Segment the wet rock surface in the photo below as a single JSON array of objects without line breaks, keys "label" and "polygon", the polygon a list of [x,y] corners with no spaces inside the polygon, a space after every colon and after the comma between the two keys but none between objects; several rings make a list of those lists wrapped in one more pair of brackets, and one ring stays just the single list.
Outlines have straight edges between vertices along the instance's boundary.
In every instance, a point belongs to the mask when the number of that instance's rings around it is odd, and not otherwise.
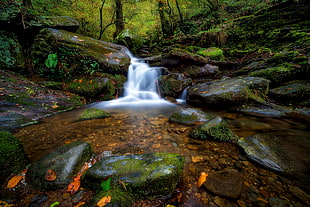
[{"label": "wet rock surface", "polygon": [[215,116],[211,114],[208,114],[200,110],[192,108],[184,108],[186,109],[181,109],[172,114],[169,118],[169,122],[173,122],[186,125],[196,125],[201,124],[213,118]]}]

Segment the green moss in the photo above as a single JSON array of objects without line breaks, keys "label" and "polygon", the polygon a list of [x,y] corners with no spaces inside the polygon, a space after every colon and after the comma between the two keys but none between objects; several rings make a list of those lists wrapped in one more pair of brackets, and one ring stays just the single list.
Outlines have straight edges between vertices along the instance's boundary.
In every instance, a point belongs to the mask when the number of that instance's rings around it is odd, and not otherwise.
[{"label": "green moss", "polygon": [[0,132],[0,167],[1,165],[0,171],[0,175],[1,179],[0,184],[12,173],[18,173],[22,171],[26,166],[28,163],[28,159],[25,154],[22,143],[16,138],[12,134],[5,132]]},{"label": "green moss", "polygon": [[212,47],[202,50],[200,50],[196,53],[199,55],[201,55],[205,57],[208,57],[213,60],[224,60],[223,50],[220,49],[216,47]]},{"label": "green moss", "polygon": [[85,110],[78,116],[79,117],[75,120],[79,121],[91,119],[93,119],[106,118],[111,116],[110,114],[104,111],[99,109],[89,108]]}]

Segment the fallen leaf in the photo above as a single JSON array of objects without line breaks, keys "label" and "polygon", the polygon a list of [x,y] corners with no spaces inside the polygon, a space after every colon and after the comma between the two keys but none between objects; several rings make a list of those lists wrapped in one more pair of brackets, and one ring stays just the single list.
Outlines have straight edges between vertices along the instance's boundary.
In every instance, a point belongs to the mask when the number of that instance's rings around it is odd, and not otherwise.
[{"label": "fallen leaf", "polygon": [[8,182],[7,187],[8,188],[13,188],[20,183],[20,181],[24,178],[26,173],[28,170],[29,169],[26,169],[23,171],[18,175],[13,176]]},{"label": "fallen leaf", "polygon": [[197,187],[200,188],[202,184],[206,181],[206,179],[208,176],[208,174],[204,172],[201,172],[201,174],[199,178],[197,183]]},{"label": "fallen leaf", "polygon": [[47,172],[45,176],[45,180],[49,181],[53,181],[56,180],[57,177],[56,172],[50,169],[48,170],[47,171]]},{"label": "fallen leaf", "polygon": [[101,207],[102,207],[108,204],[108,202],[109,204],[111,200],[111,196],[106,196],[102,198],[97,202],[96,206]]},{"label": "fallen leaf", "polygon": [[73,207],[79,207],[85,204],[85,202],[83,201],[78,203]]},{"label": "fallen leaf", "polygon": [[74,181],[69,184],[67,188],[67,192],[70,192],[71,195],[73,195],[79,190],[80,186],[80,178],[74,178]]}]

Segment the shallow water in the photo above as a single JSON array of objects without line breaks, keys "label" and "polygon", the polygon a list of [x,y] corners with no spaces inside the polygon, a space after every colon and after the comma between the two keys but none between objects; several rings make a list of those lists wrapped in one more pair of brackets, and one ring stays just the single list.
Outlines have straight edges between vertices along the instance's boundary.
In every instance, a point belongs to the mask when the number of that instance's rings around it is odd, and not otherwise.
[{"label": "shallow water", "polygon": [[[281,196],[298,203],[292,194],[288,192],[289,185],[282,183],[281,177],[248,161],[242,151],[235,144],[210,141],[193,140],[187,136],[192,127],[173,123],[169,123],[168,119],[171,114],[182,106],[170,105],[161,108],[151,107],[110,108],[105,110],[110,112],[112,116],[108,118],[75,122],[77,116],[83,109],[67,112],[42,119],[41,123],[25,127],[16,131],[15,136],[22,140],[25,150],[32,162],[33,161],[50,152],[61,145],[79,140],[89,142],[93,147],[95,153],[100,153],[104,151],[110,151],[115,154],[125,154],[149,152],[161,152],[178,153],[185,156],[186,163],[183,176],[179,187],[182,192],[182,206],[206,206],[217,201],[217,196],[208,193],[196,187],[196,182],[202,170],[208,173],[227,168],[236,168],[244,175],[246,187],[238,201],[254,203],[248,206],[256,206],[257,198],[261,197],[266,200],[273,196]],[[303,137],[303,144],[309,145],[310,136],[308,123],[303,123],[288,119],[280,119],[269,117],[258,117],[220,111],[209,111],[226,119],[233,132],[240,136],[250,136],[258,133],[280,131],[301,137]],[[103,108],[99,105],[95,104],[90,107]],[[139,203],[135,206],[148,205]],[[255,197],[250,198],[254,191]],[[239,203],[236,201],[228,201],[232,203]]]}]

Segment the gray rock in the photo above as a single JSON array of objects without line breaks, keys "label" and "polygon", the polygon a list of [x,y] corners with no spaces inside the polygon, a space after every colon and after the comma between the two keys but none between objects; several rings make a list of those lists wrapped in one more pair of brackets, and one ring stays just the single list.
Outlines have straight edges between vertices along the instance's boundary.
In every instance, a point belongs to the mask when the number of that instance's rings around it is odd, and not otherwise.
[{"label": "gray rock", "polygon": [[61,29],[72,32],[76,32],[80,26],[78,21],[75,19],[71,17],[65,16],[39,16],[35,19],[33,19],[29,22],[27,22],[28,29],[29,28],[48,28]]},{"label": "gray rock", "polygon": [[151,196],[167,195],[171,193],[177,184],[183,169],[184,161],[184,157],[178,154],[160,153],[145,153],[147,154],[136,155],[114,156],[104,158],[100,161],[96,162],[86,173],[81,183],[94,190],[100,191],[101,187],[100,185],[103,179],[107,178],[108,176],[112,176],[112,183],[118,183],[119,180],[125,184],[128,191],[138,196],[146,197]]},{"label": "gray rock", "polygon": [[236,170],[230,169],[224,169],[224,170],[212,173],[210,173],[205,183],[203,184],[206,189],[218,195],[231,198],[236,199],[238,198],[242,191],[243,183],[243,178],[240,173]]},{"label": "gray rock", "polygon": [[[26,180],[32,185],[36,188],[44,190],[53,190],[63,188],[68,185],[76,174],[81,168],[85,162],[86,162],[91,158],[92,154],[92,149],[90,144],[85,142],[80,141],[76,141],[69,144],[64,145],[58,148],[52,152],[38,160],[32,163],[27,173]],[[45,177],[48,170],[51,170],[55,172],[57,177],[54,181],[46,181]]]},{"label": "gray rock", "polygon": [[163,75],[159,77],[158,82],[159,80],[159,87],[161,96],[170,96],[178,99],[183,90],[187,87],[192,83],[192,79],[188,78],[184,78],[184,77],[182,74],[178,73],[172,73],[168,75]]},{"label": "gray rock", "polygon": [[205,107],[218,107],[216,108],[225,107],[232,107],[237,105],[253,103],[264,103],[266,95],[269,89],[269,81],[265,79],[256,77],[236,77],[223,80],[199,84],[189,88],[188,92],[187,101],[190,104]]},{"label": "gray rock", "polygon": [[205,122],[213,118],[214,116],[206,113],[200,110],[192,108],[184,108],[186,109],[181,109],[172,114],[169,118],[170,123],[171,122],[174,122],[186,125],[193,125]]}]

